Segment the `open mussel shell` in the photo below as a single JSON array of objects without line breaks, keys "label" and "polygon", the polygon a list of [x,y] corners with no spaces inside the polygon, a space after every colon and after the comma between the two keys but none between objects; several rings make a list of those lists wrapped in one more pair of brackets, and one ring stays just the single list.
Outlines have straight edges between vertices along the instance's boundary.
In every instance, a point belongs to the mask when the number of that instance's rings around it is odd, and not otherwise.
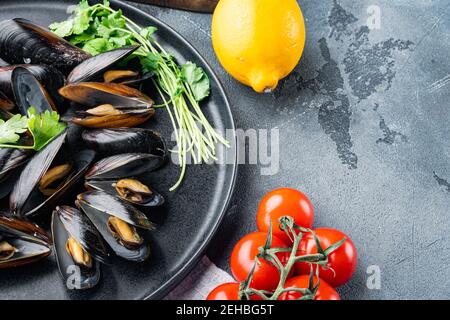
[{"label": "open mussel shell", "polygon": [[121,154],[108,157],[101,160],[94,164],[87,172],[85,176],[86,180],[110,180],[136,176],[155,170],[161,167],[165,160],[164,158],[156,155],[143,153],[129,153],[125,154]]},{"label": "open mussel shell", "polygon": [[148,186],[135,179],[129,179],[111,180],[113,181],[103,180],[88,180],[85,184],[86,188],[90,190],[99,190],[120,198],[123,200],[135,205],[147,207],[154,207],[164,205],[164,197],[159,193]]},{"label": "open mussel shell", "polygon": [[[154,229],[154,226],[143,213],[130,204],[121,200],[118,198],[101,191],[90,191],[79,195],[76,204],[89,218],[96,227],[110,247],[114,251],[116,255],[130,261],[139,262],[145,261],[150,256],[150,246],[144,237],[143,231]],[[113,231],[112,222],[118,220],[125,230]],[[130,237],[134,240],[139,239],[134,245],[128,244],[124,239]],[[123,236],[117,236],[117,234],[123,234]]]},{"label": "open mussel shell", "polygon": [[[54,247],[58,265],[61,274],[68,288],[73,289],[88,289],[97,285],[101,277],[101,273],[99,261],[108,261],[108,255],[105,245],[99,233],[86,216],[76,209],[71,207],[63,206],[58,208],[53,212],[51,225]],[[70,282],[68,278],[74,278]]]},{"label": "open mussel shell", "polygon": [[10,196],[10,208],[12,212],[18,215],[33,216],[42,212],[51,205],[71,188],[84,174],[89,167],[95,157],[95,151],[91,150],[82,150],[73,154],[71,159],[63,159],[71,162],[70,170],[64,175],[63,182],[58,185],[50,194],[44,194],[39,186],[46,174],[59,158],[64,156],[61,152],[66,136],[66,132],[56,138],[48,145],[31,159],[22,171],[18,180],[14,186]]},{"label": "open mussel shell", "polygon": [[[80,111],[76,112],[76,116],[68,120],[78,125],[90,128],[113,128],[132,127],[140,125],[146,122],[154,115],[155,111],[153,108],[147,109],[137,108],[139,109],[118,108],[111,105],[105,107],[109,110],[100,114],[96,111],[94,109],[86,111]],[[97,110],[104,107],[100,106]]]},{"label": "open mussel shell", "polygon": [[132,54],[140,46],[128,46],[101,53],[86,60],[73,69],[72,72],[68,75],[67,80],[68,83],[74,83],[91,81],[96,80],[99,76],[103,76],[103,73],[117,63]]},{"label": "open mussel shell", "polygon": [[113,155],[127,153],[149,153],[165,158],[168,152],[165,141],[159,133],[148,129],[136,128],[117,128],[115,129],[107,129],[85,130],[82,134],[82,138],[89,148],[96,150],[100,155]]},{"label": "open mussel shell", "polygon": [[113,83],[89,82],[80,82],[82,83],[69,84],[59,90],[60,94],[67,99],[89,107],[97,107],[97,106],[109,104],[121,110],[129,109],[133,110],[146,109],[151,109],[154,103],[153,100],[138,90],[121,84]]},{"label": "open mussel shell", "polygon": [[0,92],[0,109],[4,110],[11,111],[15,106],[14,102],[10,100],[10,98],[5,95],[1,90]]},{"label": "open mussel shell", "polygon": [[0,212],[0,225],[19,231],[33,237],[37,238],[42,241],[51,244],[52,242],[47,232],[38,225],[33,222],[28,220],[24,218],[20,218],[8,212]]},{"label": "open mussel shell", "polygon": [[0,23],[0,58],[10,64],[21,64],[25,63],[50,65],[61,71],[65,75],[69,74],[75,67],[85,60],[91,57],[91,55],[71,44],[48,30],[33,23],[25,19],[16,18],[11,20],[5,20]]},{"label": "open mussel shell", "polygon": [[56,103],[61,103],[63,99],[58,93],[58,89],[64,86],[65,82],[65,79],[63,74],[53,67],[48,65],[41,65],[22,64],[18,65],[14,65],[10,66],[0,67],[0,89],[10,100],[14,100],[14,96],[12,88],[12,71],[18,67],[24,68],[30,71],[42,85],[51,96]]},{"label": "open mussel shell", "polygon": [[13,91],[16,103],[22,115],[27,115],[29,107],[34,107],[38,113],[43,113],[46,111],[50,111],[56,110],[56,105],[46,90],[33,74],[28,69],[20,67],[18,67],[13,70],[11,78]]},{"label": "open mussel shell", "polygon": [[11,190],[14,184],[18,177],[15,173],[28,161],[31,156],[33,152],[29,150],[18,149],[8,148],[0,148],[0,199],[6,196]]},{"label": "open mussel shell", "polygon": [[0,217],[0,269],[2,269],[23,266],[40,260],[50,255],[51,251],[50,246],[44,231],[35,225],[28,221],[5,217]]}]

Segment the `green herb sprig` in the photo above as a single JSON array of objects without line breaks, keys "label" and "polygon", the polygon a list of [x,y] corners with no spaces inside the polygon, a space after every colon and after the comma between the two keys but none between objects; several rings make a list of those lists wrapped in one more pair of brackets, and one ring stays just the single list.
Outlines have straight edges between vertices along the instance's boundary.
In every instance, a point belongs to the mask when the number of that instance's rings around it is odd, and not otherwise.
[{"label": "green herb sprig", "polygon": [[68,20],[50,25],[50,29],[58,35],[65,38],[73,44],[94,55],[113,49],[129,45],[139,45],[140,47],[131,56],[139,59],[143,72],[151,72],[155,74],[152,80],[163,102],[161,106],[166,108],[173,126],[177,143],[177,149],[171,151],[177,153],[181,172],[178,180],[170,190],[175,190],[184,179],[189,153],[195,163],[209,162],[211,159],[216,160],[216,144],[221,143],[229,148],[229,142],[218,133],[211,125],[203,113],[199,102],[210,95],[210,81],[204,70],[190,61],[181,67],[177,64],[173,56],[164,49],[153,37],[157,29],[153,26],[142,28],[130,19],[123,15],[121,10],[112,9],[108,1],[90,6],[87,0],[83,0],[74,10],[72,17]]},{"label": "green herb sprig", "polygon": [[[58,113],[54,111],[53,112],[47,111],[39,115],[32,106],[28,111],[28,115],[24,116],[17,114],[5,121],[0,119],[0,148],[32,149],[38,151],[43,148],[66,129],[67,125],[64,123],[59,121],[60,117]],[[33,139],[33,145],[25,144],[27,145],[20,144],[22,136],[25,132],[29,132]]]}]

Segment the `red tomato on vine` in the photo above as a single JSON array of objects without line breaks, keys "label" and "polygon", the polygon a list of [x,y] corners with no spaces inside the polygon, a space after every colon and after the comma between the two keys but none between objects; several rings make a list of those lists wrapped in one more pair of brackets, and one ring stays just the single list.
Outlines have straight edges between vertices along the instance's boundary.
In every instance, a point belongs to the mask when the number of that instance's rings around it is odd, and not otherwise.
[{"label": "red tomato on vine", "polygon": [[[345,234],[338,230],[329,228],[318,228],[314,230],[319,240],[320,244],[324,250],[330,246],[344,239],[347,239],[341,246],[330,254],[328,258],[328,268],[319,267],[319,276],[332,286],[337,287],[346,283],[352,278],[357,266],[357,251],[351,239]],[[317,247],[314,239],[311,234],[306,234],[300,243],[298,253],[299,255],[312,254],[317,253]],[[295,266],[296,274],[303,274],[308,275],[310,272],[310,265],[306,263],[296,263]]]},{"label": "red tomato on vine", "polygon": [[257,212],[256,221],[258,230],[264,232],[268,232],[271,224],[273,234],[282,240],[287,244],[291,244],[292,242],[283,230],[280,229],[279,219],[284,216],[291,216],[297,225],[306,228],[311,228],[314,220],[314,209],[312,204],[308,197],[301,192],[297,190],[289,188],[280,188],[272,191],[265,195],[261,201]]},{"label": "red tomato on vine", "polygon": [[[339,295],[334,288],[327,283],[321,278],[319,287],[314,299],[315,300],[341,300]],[[298,288],[302,288],[307,289],[309,286],[309,275],[301,275],[288,279],[285,284],[285,288],[292,288],[290,287]],[[294,291],[291,291],[284,293],[280,296],[278,300],[297,300],[303,296],[301,293]],[[317,277],[314,277],[314,285],[317,285],[318,280]]]},{"label": "red tomato on vine", "polygon": [[[265,245],[267,238],[267,233],[261,232],[254,232],[243,237],[235,246],[232,252],[230,261],[232,273],[237,281],[241,282],[247,279],[254,265],[255,258],[259,252],[259,248]],[[253,289],[270,291],[275,289],[279,283],[280,277],[279,270],[271,263],[263,259],[259,259],[260,264],[256,266],[250,286]],[[271,248],[287,248],[288,246],[281,240],[275,236],[273,236]],[[277,253],[277,256],[283,265],[285,265],[289,257],[290,253]]]}]

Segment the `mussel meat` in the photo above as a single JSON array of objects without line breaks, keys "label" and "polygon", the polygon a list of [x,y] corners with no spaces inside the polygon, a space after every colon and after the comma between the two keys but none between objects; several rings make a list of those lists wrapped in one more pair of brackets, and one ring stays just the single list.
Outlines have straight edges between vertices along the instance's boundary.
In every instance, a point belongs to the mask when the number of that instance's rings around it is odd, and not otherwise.
[{"label": "mussel meat", "polygon": [[94,164],[87,172],[85,176],[86,180],[111,180],[124,178],[138,176],[144,173],[158,169],[164,163],[165,159],[157,155],[142,153],[129,153],[125,154],[115,155],[103,159]]},{"label": "mussel meat", "polygon": [[99,262],[104,263],[109,263],[110,257],[105,244],[101,236],[95,227],[87,217],[77,209],[67,206],[60,206],[55,209],[52,218],[52,232],[55,251],[60,272],[68,287],[72,289],[88,289],[94,287],[99,282],[101,274]]},{"label": "mussel meat", "polygon": [[0,23],[0,58],[10,64],[19,64],[26,63],[51,65],[66,75],[70,73],[75,67],[85,60],[91,57],[91,55],[71,44],[48,30],[33,23],[25,19],[17,18],[10,20],[5,20]]},{"label": "mussel meat", "polygon": [[148,153],[156,155],[162,158],[166,157],[168,152],[165,141],[159,133],[148,129],[136,128],[116,128],[114,129],[105,129],[85,130],[82,134],[82,138],[89,148],[93,149],[102,155],[113,155],[127,153]]},{"label": "mussel meat", "polygon": [[108,128],[131,127],[144,123],[154,115],[153,100],[138,90],[121,84],[109,83],[81,82],[83,83],[70,84],[60,89],[59,92],[62,96],[70,100],[91,108],[84,111],[77,111],[75,117],[70,120],[79,125],[94,128]]},{"label": "mussel meat", "polygon": [[44,208],[48,208],[56,200],[76,183],[84,174],[91,164],[95,157],[95,151],[86,149],[71,155],[68,154],[65,143],[67,132],[64,132],[33,157],[24,168],[15,184],[10,196],[10,208],[12,212],[18,215],[30,216],[45,211]]},{"label": "mussel meat", "polygon": [[[110,75],[112,74],[108,70],[117,63],[126,58],[134,52],[140,46],[128,46],[101,53],[86,60],[73,69],[71,73],[68,75],[67,80],[68,83],[74,83],[92,81],[99,80],[97,78],[105,73],[105,70]],[[113,82],[111,81],[104,81],[107,82]]]},{"label": "mussel meat", "polygon": [[144,214],[131,205],[123,201],[116,197],[100,191],[90,191],[79,195],[76,202],[77,206],[86,214],[111,248],[118,256],[130,261],[139,262],[145,261],[150,256],[150,246],[142,231],[155,229],[153,225]]},{"label": "mussel meat", "polygon": [[29,107],[34,107],[38,113],[43,113],[46,111],[51,111],[56,110],[56,106],[53,100],[43,86],[29,70],[21,67],[18,67],[13,70],[11,78],[13,91],[16,103],[22,115],[27,115]]},{"label": "mussel meat", "polygon": [[50,255],[51,251],[50,246],[50,241],[45,231],[36,225],[28,221],[2,215],[0,218],[0,269],[23,266],[40,260]]},{"label": "mussel meat", "polygon": [[12,73],[15,68],[19,67],[24,68],[30,71],[42,85],[50,95],[57,104],[62,103],[62,97],[58,94],[58,89],[64,86],[65,82],[64,75],[52,66],[44,65],[38,65],[22,64],[20,65],[14,65],[10,66],[0,67],[0,89],[10,100],[14,100],[14,95],[12,89]]},{"label": "mussel meat", "polygon": [[86,188],[93,190],[99,190],[118,197],[132,204],[142,206],[153,207],[162,205],[164,202],[164,197],[159,193],[149,187],[138,180],[133,178],[123,178],[125,179],[113,180],[88,180],[85,184]]}]

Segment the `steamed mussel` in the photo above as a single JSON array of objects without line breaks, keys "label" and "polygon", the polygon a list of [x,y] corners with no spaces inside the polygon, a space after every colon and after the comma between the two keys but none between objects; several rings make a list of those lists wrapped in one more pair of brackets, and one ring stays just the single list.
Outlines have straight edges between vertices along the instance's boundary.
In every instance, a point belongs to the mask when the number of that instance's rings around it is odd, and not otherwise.
[{"label": "steamed mussel", "polygon": [[82,83],[70,84],[60,89],[59,93],[68,100],[81,104],[90,108],[82,111],[77,111],[75,117],[71,119],[71,122],[82,126],[94,128],[110,128],[131,127],[139,125],[144,123],[154,115],[153,100],[138,90],[121,84],[109,83],[82,82]]},{"label": "steamed mussel", "polygon": [[164,155],[159,155],[144,153],[128,153],[108,157],[101,160],[94,164],[85,175],[86,182],[85,183],[86,188],[90,190],[100,190],[135,205],[150,207],[159,206],[164,203],[164,197],[159,193],[135,178],[144,173],[158,169],[162,165],[165,160]]},{"label": "steamed mussel", "polygon": [[[109,254],[105,243],[98,231],[88,218],[78,210],[72,207],[66,206],[60,206],[55,209],[52,216],[52,234],[58,266],[61,274],[65,281],[67,286],[73,289],[88,289],[93,287],[99,282],[101,273],[100,268],[100,263],[109,263]],[[74,274],[75,271],[77,275],[71,283],[68,281],[70,276]]]},{"label": "steamed mussel", "polygon": [[93,149],[102,155],[112,155],[128,153],[148,153],[159,156],[162,158],[166,157],[168,151],[165,142],[160,133],[148,129],[138,128],[113,128],[111,129],[101,129],[85,130],[82,134],[82,138],[89,148]]},{"label": "steamed mussel", "polygon": [[0,67],[0,89],[4,94],[10,101],[14,101],[14,97],[12,85],[12,74],[15,69],[19,67],[27,69],[42,85],[50,95],[55,102],[60,103],[62,102],[62,98],[57,91],[60,88],[65,85],[65,79],[63,74],[53,67],[48,65],[41,65],[22,64],[18,65],[14,65],[10,66]]},{"label": "steamed mussel", "polygon": [[145,261],[150,256],[150,246],[148,242],[145,238],[144,231],[154,229],[154,226],[143,213],[131,205],[122,201],[118,198],[101,191],[90,191],[79,195],[77,199],[76,204],[87,216],[92,222],[116,255],[127,260],[137,262]]},{"label": "steamed mussel", "polygon": [[0,269],[23,266],[40,260],[50,255],[51,251],[50,246],[51,241],[45,231],[33,223],[28,221],[19,219],[15,217],[7,216],[2,214],[0,217]]},{"label": "steamed mussel", "polygon": [[128,46],[101,53],[86,60],[73,69],[67,78],[67,83],[75,83],[99,80],[101,80],[101,76],[106,78],[105,82],[111,82],[120,78],[138,76],[137,72],[129,70],[110,70],[112,66],[131,55],[140,46]]},{"label": "steamed mussel", "polygon": [[33,107],[39,113],[43,113],[46,111],[53,111],[57,109],[55,103],[47,91],[30,70],[22,67],[16,67],[12,72],[11,79],[12,85],[12,89],[16,103],[22,115],[27,115],[29,108]]},{"label": "steamed mussel", "polygon": [[66,75],[70,73],[75,67],[85,60],[91,57],[91,55],[76,47],[48,30],[22,18],[16,18],[0,22],[0,58],[12,65],[26,63],[51,65]]},{"label": "steamed mussel", "polygon": [[24,168],[15,184],[10,196],[10,208],[12,212],[18,215],[31,216],[39,213],[49,206],[76,183],[84,174],[94,159],[95,155],[94,151],[86,149],[71,155],[70,154],[65,143],[67,132],[64,132],[50,143],[33,157]]}]

